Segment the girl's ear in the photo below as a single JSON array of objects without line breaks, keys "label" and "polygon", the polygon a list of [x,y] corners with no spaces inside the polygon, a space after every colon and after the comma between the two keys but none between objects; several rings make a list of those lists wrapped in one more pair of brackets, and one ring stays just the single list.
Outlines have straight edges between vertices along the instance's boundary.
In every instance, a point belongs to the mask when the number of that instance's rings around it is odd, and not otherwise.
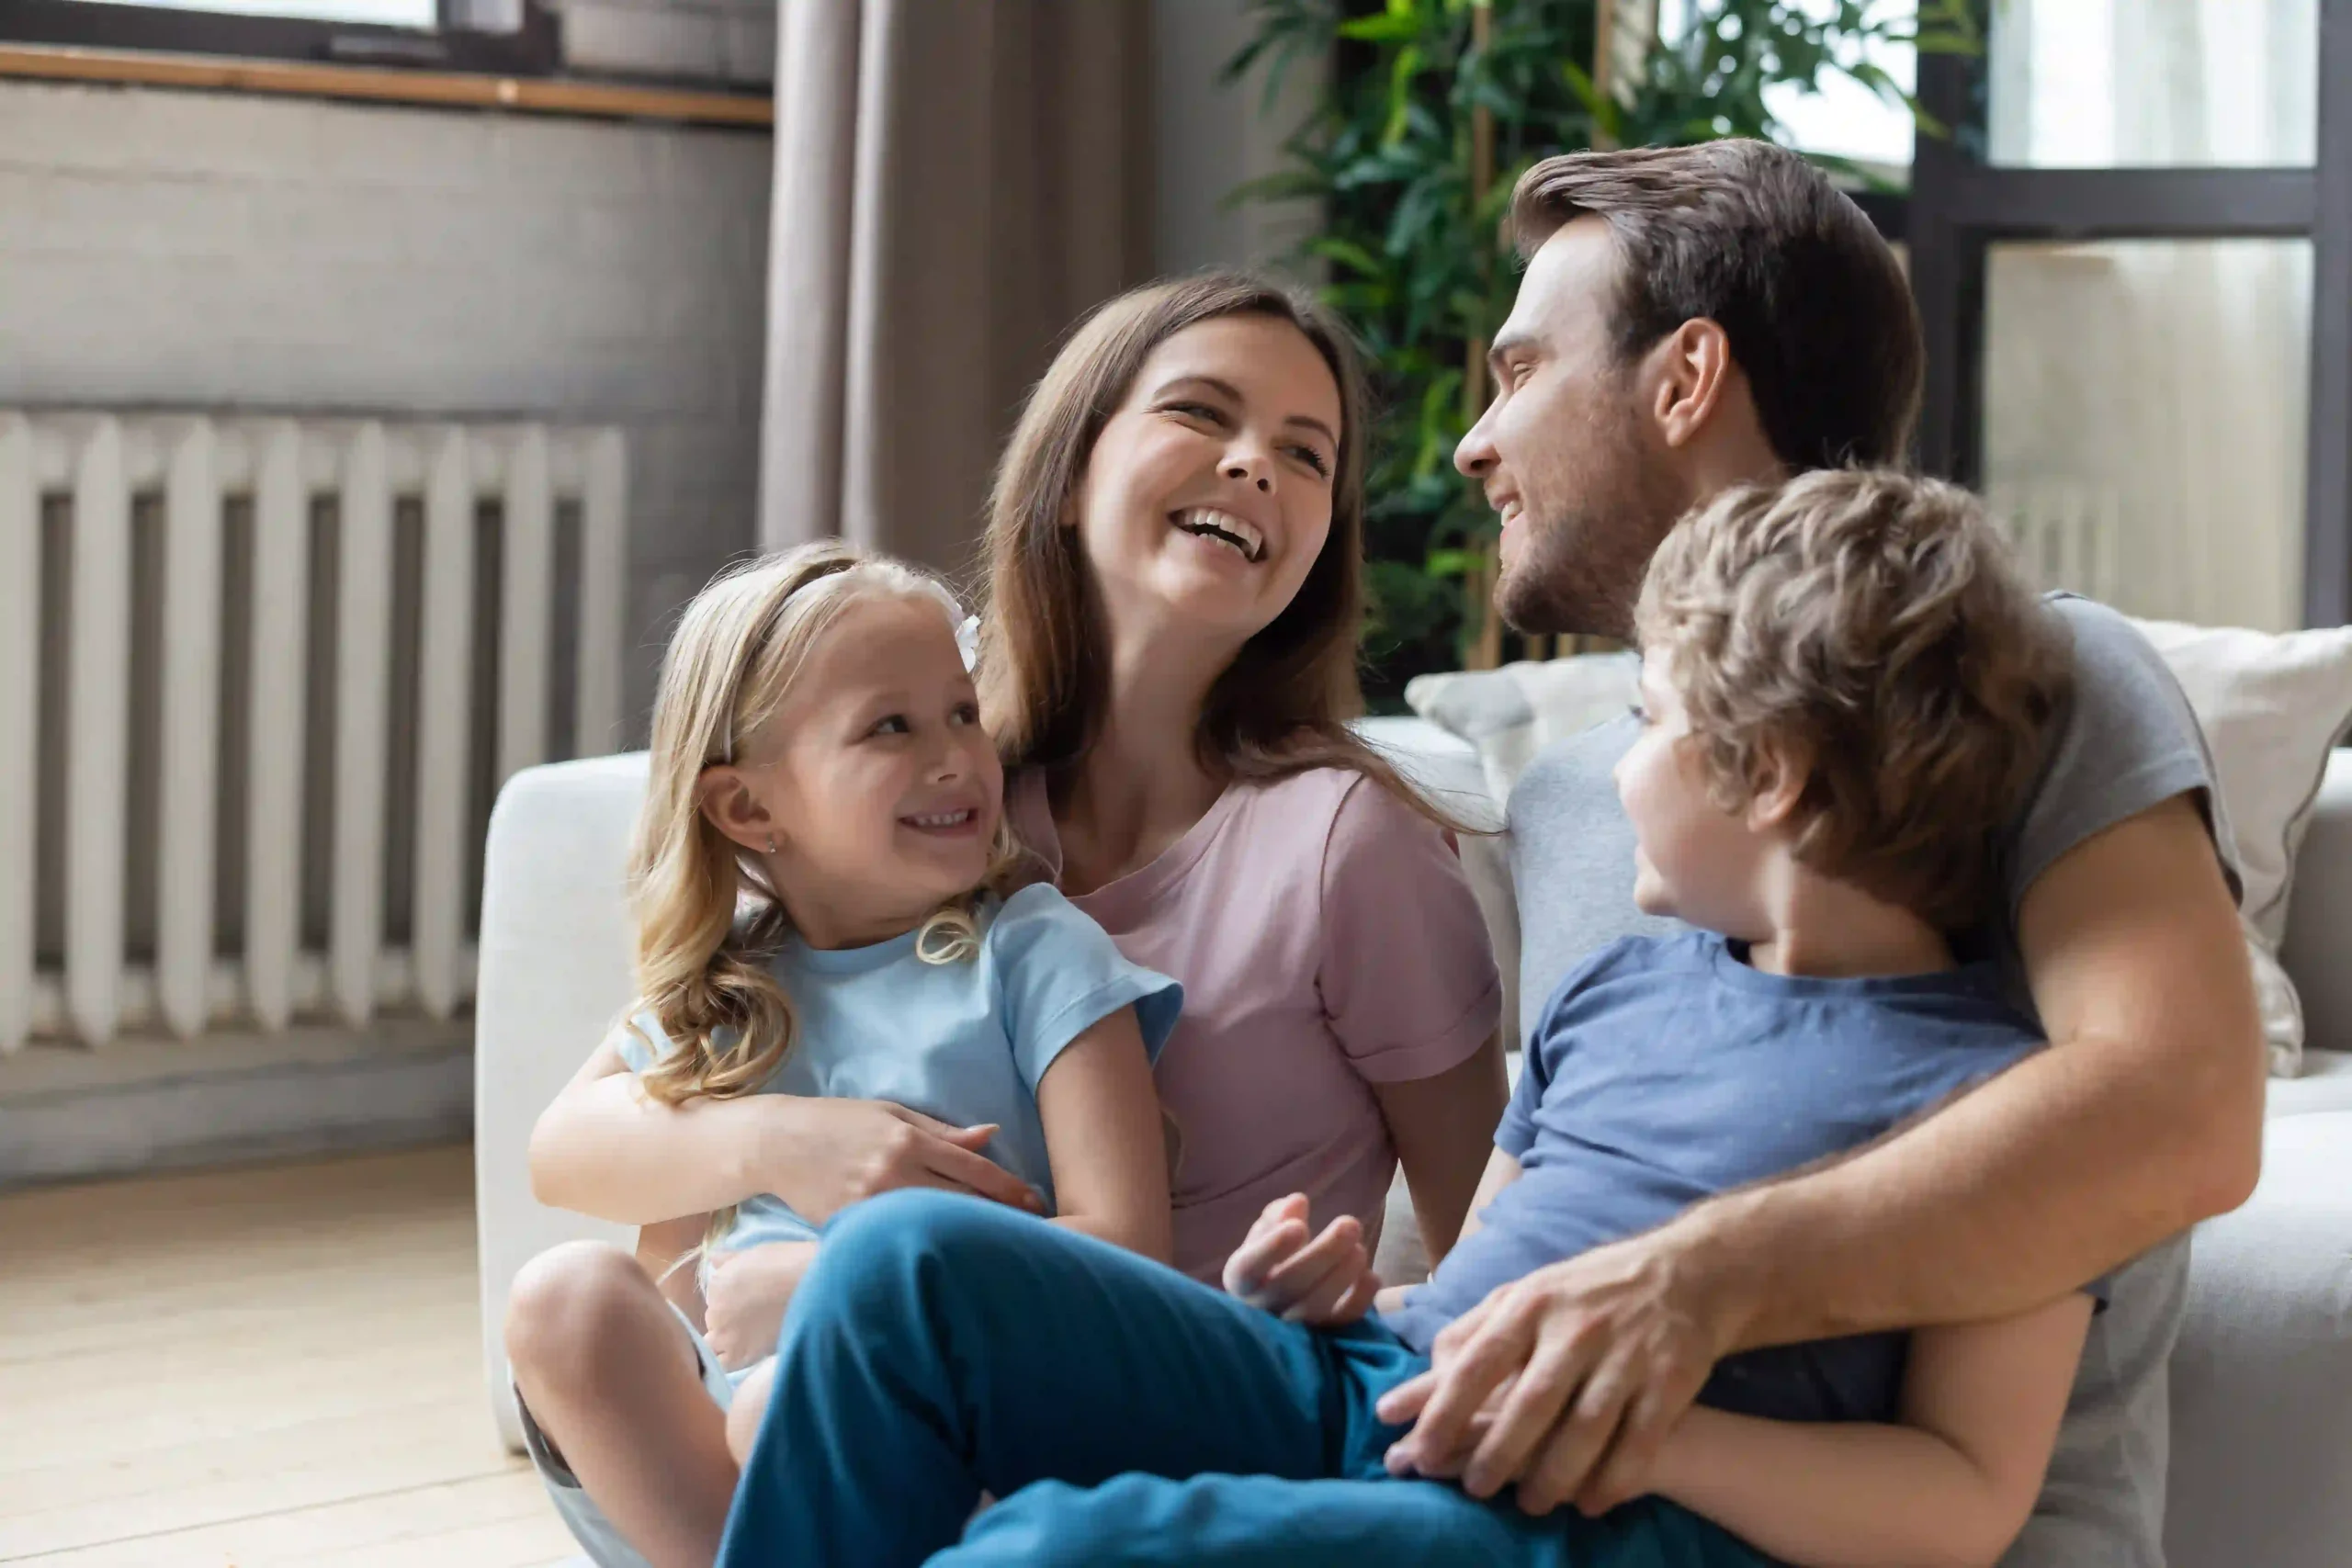
[{"label": "girl's ear", "polygon": [[729,840],[755,853],[772,853],[776,844],[775,818],[758,796],[742,768],[728,764],[716,764],[705,769],[696,784],[696,806],[702,817]]}]

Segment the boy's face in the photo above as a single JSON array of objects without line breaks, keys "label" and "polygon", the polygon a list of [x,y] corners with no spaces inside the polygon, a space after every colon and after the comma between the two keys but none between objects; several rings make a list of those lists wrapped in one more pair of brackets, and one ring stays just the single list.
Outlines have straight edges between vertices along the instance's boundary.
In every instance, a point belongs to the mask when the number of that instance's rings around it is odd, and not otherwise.
[{"label": "boy's face", "polygon": [[1652,652],[1644,658],[1641,680],[1640,735],[1613,770],[1620,797],[1637,835],[1635,903],[1645,913],[1669,917],[1732,937],[1759,940],[1765,935],[1759,890],[1770,841],[1751,827],[1743,812],[1726,810],[1712,797],[1688,715],[1661,656]]}]

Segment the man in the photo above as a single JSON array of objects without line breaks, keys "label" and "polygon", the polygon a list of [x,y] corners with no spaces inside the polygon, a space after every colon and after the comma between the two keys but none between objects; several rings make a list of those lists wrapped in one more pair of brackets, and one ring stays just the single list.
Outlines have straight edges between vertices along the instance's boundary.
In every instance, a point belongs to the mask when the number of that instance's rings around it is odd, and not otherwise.
[{"label": "man", "polygon": [[[2111,1303],[2094,1324],[2041,1505],[2007,1561],[2014,1568],[2161,1568],[2168,1357],[2183,1304],[2189,1225],[2244,1201],[2259,1169],[2263,1054],[2210,763],[2189,712],[2155,654],[2118,615],[2079,601],[2060,602],[2075,642],[2075,701],[2030,807],[2002,844],[2007,917],[1976,941],[2015,974],[2052,1047],[1912,1129],[1826,1169],[1712,1200],[1660,1229],[1544,1269],[1498,1291],[1437,1337],[1433,1370],[1382,1402],[1383,1419],[1414,1422],[1393,1462],[1488,1495],[1515,1481],[1521,1507],[1600,1510],[1645,1493],[1658,1447],[1721,1358],[1742,1349],[1838,1335],[2007,1316],[2113,1270]],[[1857,209],[1795,153],[1751,141],[1689,148],[1569,155],[1536,164],[1515,189],[1511,222],[1528,273],[1490,355],[1497,396],[1455,456],[1503,517],[1498,607],[1521,630],[1624,637],[1649,555],[1685,509],[1728,486],[1819,467],[1902,463],[1917,402],[1924,354],[1898,263]],[[1619,721],[1559,744],[1531,765],[1509,803],[1526,998],[1543,998],[1584,954],[1629,931],[1659,928],[1634,908],[1634,839],[1610,778],[1636,728]]]}]

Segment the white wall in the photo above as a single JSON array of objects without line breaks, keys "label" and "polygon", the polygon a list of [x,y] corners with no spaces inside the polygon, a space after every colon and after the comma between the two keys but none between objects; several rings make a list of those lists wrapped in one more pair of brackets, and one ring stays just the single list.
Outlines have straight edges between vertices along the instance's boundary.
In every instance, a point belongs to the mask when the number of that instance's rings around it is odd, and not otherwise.
[{"label": "white wall", "polygon": [[512,412],[618,423],[627,429],[632,480],[627,702],[633,733],[641,733],[661,623],[720,560],[752,539],[771,141],[762,133],[217,95],[0,82],[0,404],[131,404],[464,413]]}]

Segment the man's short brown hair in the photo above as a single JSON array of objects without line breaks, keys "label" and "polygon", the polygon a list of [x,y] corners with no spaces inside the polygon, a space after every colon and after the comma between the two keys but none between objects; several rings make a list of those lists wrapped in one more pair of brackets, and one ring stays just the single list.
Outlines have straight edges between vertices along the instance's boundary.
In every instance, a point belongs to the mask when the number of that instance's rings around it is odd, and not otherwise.
[{"label": "man's short brown hair", "polygon": [[1951,931],[1984,920],[1999,883],[1994,848],[2037,773],[2071,673],[2071,653],[2057,618],[2021,579],[2009,549],[1971,494],[1952,485],[1883,469],[1810,472],[1780,486],[1733,489],[1696,510],[1673,529],[1653,558],[1635,616],[1639,637],[1684,704],[1714,799],[1726,809],[1743,809],[1765,782],[1776,757],[1809,767],[1798,808],[1797,859],[1824,874],[1850,882]]},{"label": "man's short brown hair", "polygon": [[1902,462],[1921,397],[1924,355],[1918,317],[1893,251],[1858,208],[1801,155],[1767,142],[1732,139],[1680,147],[1566,154],[1538,162],[1517,182],[1510,215],[1514,243],[1525,257],[1573,218],[1591,213],[1609,225],[1621,265],[1614,342],[1621,361],[1638,356],[1687,321],[1704,318],[1720,324],[1747,380],[1764,432],[1780,459],[1794,469]]}]

